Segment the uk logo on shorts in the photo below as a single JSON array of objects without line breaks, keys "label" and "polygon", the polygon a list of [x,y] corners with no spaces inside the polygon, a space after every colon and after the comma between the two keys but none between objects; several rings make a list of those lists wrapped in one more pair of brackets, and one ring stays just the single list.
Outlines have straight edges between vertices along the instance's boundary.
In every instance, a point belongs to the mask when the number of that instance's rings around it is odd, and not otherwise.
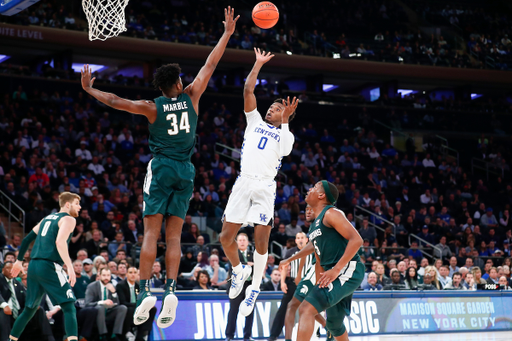
[{"label": "uk logo on shorts", "polygon": [[264,214],[260,213],[260,221],[265,222],[266,222],[267,219],[266,214]]}]

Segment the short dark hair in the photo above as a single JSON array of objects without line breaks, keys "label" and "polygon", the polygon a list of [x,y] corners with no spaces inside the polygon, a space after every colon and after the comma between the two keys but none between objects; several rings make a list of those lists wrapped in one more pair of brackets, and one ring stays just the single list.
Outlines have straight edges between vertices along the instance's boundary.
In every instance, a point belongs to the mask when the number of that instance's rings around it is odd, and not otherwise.
[{"label": "short dark hair", "polygon": [[167,64],[160,67],[156,69],[153,80],[153,84],[156,89],[160,89],[164,91],[170,88],[178,82],[180,76],[181,70],[180,66],[176,62],[171,64]]},{"label": "short dark hair", "polygon": [[454,272],[452,276],[452,280],[454,277],[455,276],[461,276],[462,278],[462,274],[459,272]]},{"label": "short dark hair", "polygon": [[[339,197],[339,191],[337,187],[333,183],[329,182],[328,183],[329,189],[334,199],[334,202],[330,202],[330,204],[334,204],[338,199]],[[329,200],[326,194],[326,199],[329,203]],[[322,190],[324,190],[323,185],[322,186]]]},{"label": "short dark hair", "polygon": [[[288,120],[290,123],[293,120],[296,115],[296,111],[294,111],[294,113],[290,115],[289,119]],[[281,98],[278,98],[274,100],[273,103],[278,103],[283,104],[281,103],[285,100]]]},{"label": "short dark hair", "polygon": [[102,268],[99,273],[100,276],[102,272],[105,271],[111,272],[111,270],[107,267],[103,268]]},{"label": "short dark hair", "polygon": [[8,256],[11,255],[15,258],[16,258],[16,254],[13,252],[10,251],[6,253],[5,252],[4,259]]}]

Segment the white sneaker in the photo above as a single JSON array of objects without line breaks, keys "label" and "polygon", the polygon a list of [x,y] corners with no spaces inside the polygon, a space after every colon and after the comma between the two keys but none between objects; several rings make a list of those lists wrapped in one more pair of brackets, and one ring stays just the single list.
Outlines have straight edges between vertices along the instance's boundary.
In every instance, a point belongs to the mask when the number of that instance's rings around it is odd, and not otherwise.
[{"label": "white sneaker", "polygon": [[133,321],[135,325],[139,325],[145,322],[149,319],[150,315],[150,310],[155,306],[157,299],[154,295],[153,297],[150,292],[147,292],[140,303],[138,305],[136,309],[133,317]]},{"label": "white sneaker", "polygon": [[251,314],[254,308],[256,300],[261,290],[257,290],[251,285],[247,287],[246,292],[246,297],[245,299],[240,306],[240,314],[247,317]]},{"label": "white sneaker", "polygon": [[239,295],[243,288],[245,282],[252,272],[252,270],[251,266],[247,265],[242,265],[242,271],[238,274],[232,273],[231,282],[231,286],[229,292],[229,298],[232,299],[236,298]]},{"label": "white sneaker", "polygon": [[175,294],[170,292],[165,297],[163,301],[161,310],[157,320],[157,326],[163,329],[168,327],[172,325],[175,320],[176,313],[176,309],[178,304],[178,300]]}]

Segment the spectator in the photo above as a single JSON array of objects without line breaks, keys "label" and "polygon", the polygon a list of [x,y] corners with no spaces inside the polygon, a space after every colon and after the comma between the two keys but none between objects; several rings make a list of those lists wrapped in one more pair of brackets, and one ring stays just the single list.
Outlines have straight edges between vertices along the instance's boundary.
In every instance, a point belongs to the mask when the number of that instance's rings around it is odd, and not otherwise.
[{"label": "spectator", "polygon": [[225,285],[227,282],[227,273],[224,268],[220,267],[219,258],[217,255],[211,255],[209,259],[209,265],[205,267],[206,272],[207,270],[209,281],[212,286],[219,287]]},{"label": "spectator", "polygon": [[391,269],[390,273],[391,279],[391,283],[388,283],[390,284],[384,286],[384,290],[401,290],[405,289],[405,285],[401,283],[401,278],[398,269]]},{"label": "spectator", "polygon": [[377,283],[383,286],[388,285],[391,281],[385,274],[385,268],[383,264],[381,263],[379,263],[376,268],[377,279]]},{"label": "spectator", "polygon": [[466,275],[466,277],[463,283],[463,285],[466,289],[467,290],[476,290],[476,284],[473,273],[472,272],[468,272]]},{"label": "spectator", "polygon": [[488,229],[492,228],[496,228],[498,227],[498,223],[493,213],[493,209],[489,207],[486,210],[486,211],[485,215],[481,216],[480,221],[480,225],[484,228],[488,228]]},{"label": "spectator", "polygon": [[261,287],[261,291],[281,291],[281,273],[279,269],[274,269],[272,272],[270,281],[266,281],[268,282],[262,284]]},{"label": "spectator", "polygon": [[487,283],[490,284],[497,284],[499,283],[499,279],[498,272],[496,267],[491,267],[489,271],[489,278],[487,279]]},{"label": "spectator", "polygon": [[405,281],[405,287],[406,289],[413,290],[417,288],[419,283],[419,279],[418,274],[416,268],[412,267],[409,267],[406,272]]},{"label": "spectator", "polygon": [[449,267],[445,265],[442,265],[439,269],[439,275],[438,279],[442,287],[443,288],[444,288],[448,285],[451,284],[452,279],[449,276]]},{"label": "spectator", "polygon": [[[133,322],[133,315],[135,311],[137,296],[140,289],[138,281],[137,283],[138,273],[138,269],[132,266],[130,266],[127,271],[126,279],[119,282],[116,287],[119,298],[119,304],[126,307],[126,315],[124,320],[123,335],[125,335],[129,338],[133,338],[137,341],[145,340],[152,328],[154,318],[156,314],[156,309],[154,306],[149,312],[149,318],[147,321],[140,325],[135,326]],[[136,332],[136,338],[132,332],[135,328]]]},{"label": "spectator", "polygon": [[198,273],[197,277],[196,286],[192,289],[197,290],[211,290],[210,276],[206,270],[200,270]]},{"label": "spectator", "polygon": [[449,269],[449,276],[452,277],[455,272],[459,272],[460,268],[457,265],[457,258],[454,256],[453,255],[450,259],[449,264],[450,262]]},{"label": "spectator", "polygon": [[98,331],[101,337],[106,338],[108,333],[107,326],[108,321],[114,320],[113,334],[115,334],[120,340],[123,336],[123,327],[127,309],[127,307],[123,305],[119,305],[119,299],[115,288],[111,282],[111,273],[109,269],[103,268],[99,274],[99,281],[96,281],[88,285],[85,298],[85,306],[96,307],[98,313],[97,324]]},{"label": "spectator", "polygon": [[446,290],[467,290],[466,286],[462,283],[462,276],[459,272],[455,272],[452,277],[452,278],[451,282],[447,284],[444,288]]},{"label": "spectator", "polygon": [[435,168],[436,167],[434,161],[430,158],[430,154],[427,153],[425,158],[422,162],[424,167],[426,168],[433,167]]},{"label": "spectator", "polygon": [[292,218],[290,224],[289,223],[286,227],[286,235],[290,238],[295,238],[296,234],[302,232],[302,228],[297,224],[297,220],[296,218]]},{"label": "spectator", "polygon": [[367,281],[367,282],[362,289],[365,291],[378,291],[383,290],[383,286],[381,284],[377,283],[378,281],[378,276],[375,272],[371,272],[368,274]]},{"label": "spectator", "polygon": [[[22,313],[25,308],[26,294],[26,290],[21,282],[11,276],[11,271],[13,263],[10,261],[5,261],[0,278],[0,306],[0,338],[8,341],[10,332],[16,318]],[[40,306],[36,313],[26,326],[20,338],[35,339],[47,338],[52,336],[51,328],[45,315]]]},{"label": "spectator", "polygon": [[361,236],[362,239],[368,239],[370,243],[370,245],[376,245],[375,243],[377,236],[376,230],[373,226],[369,226],[368,219],[368,217],[363,217],[362,225],[358,232]]},{"label": "spectator", "polygon": [[433,277],[430,273],[426,273],[424,277],[423,278],[423,283],[420,287],[419,285],[419,289],[424,290],[439,290],[439,289],[435,284],[433,281]]},{"label": "spectator", "polygon": [[450,249],[446,243],[446,237],[442,236],[439,243],[435,245],[434,251],[433,253],[434,257],[441,259],[447,259],[451,258],[452,254],[452,253]]}]

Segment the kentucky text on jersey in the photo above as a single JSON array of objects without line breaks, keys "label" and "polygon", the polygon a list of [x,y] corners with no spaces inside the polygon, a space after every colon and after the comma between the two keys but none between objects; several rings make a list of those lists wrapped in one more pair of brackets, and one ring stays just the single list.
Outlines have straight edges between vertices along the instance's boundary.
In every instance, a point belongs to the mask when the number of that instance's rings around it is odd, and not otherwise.
[{"label": "kentucky text on jersey", "polygon": [[268,131],[259,127],[256,127],[254,130],[254,132],[262,134],[265,136],[266,136],[270,137],[274,139],[278,142],[280,142],[280,136],[279,134],[274,132]]},{"label": "kentucky text on jersey", "polygon": [[169,104],[163,104],[163,110],[164,112],[173,111],[179,110],[188,109],[186,101],[182,101],[184,102],[180,102]]}]

